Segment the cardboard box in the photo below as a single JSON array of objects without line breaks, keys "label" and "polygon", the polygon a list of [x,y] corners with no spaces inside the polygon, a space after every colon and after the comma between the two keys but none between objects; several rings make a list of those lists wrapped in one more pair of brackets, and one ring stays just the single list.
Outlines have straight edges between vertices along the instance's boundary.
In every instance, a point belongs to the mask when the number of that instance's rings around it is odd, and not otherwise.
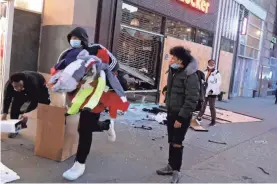
[{"label": "cardboard box", "polygon": [[35,155],[57,161],[63,161],[67,159],[76,154],[77,150],[79,136],[78,138],[78,121],[79,115],[67,117],[64,116],[66,109],[61,107],[50,106],[41,104],[39,104],[37,110],[37,123],[36,128],[35,151]]},{"label": "cardboard box", "polygon": [[20,120],[3,120],[5,121],[0,120],[1,128],[1,132],[10,133],[14,133],[18,132],[22,129],[23,129],[27,128],[26,122],[24,122]]}]

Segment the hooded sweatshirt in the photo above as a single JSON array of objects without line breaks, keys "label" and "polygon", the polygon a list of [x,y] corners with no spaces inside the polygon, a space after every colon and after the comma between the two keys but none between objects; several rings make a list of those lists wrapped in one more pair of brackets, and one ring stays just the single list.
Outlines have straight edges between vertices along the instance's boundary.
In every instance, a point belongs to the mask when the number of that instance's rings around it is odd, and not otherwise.
[{"label": "hooded sweatshirt", "polygon": [[59,59],[59,62],[55,65],[55,69],[57,70],[61,70],[65,69],[68,65],[75,61],[76,61],[77,56],[79,55],[81,51],[87,48],[88,44],[88,36],[86,30],[80,27],[77,27],[71,31],[68,35],[67,38],[70,45],[70,43],[71,37],[74,36],[78,37],[81,41],[82,48],[73,48],[69,49],[65,52],[63,54]]},{"label": "hooded sweatshirt", "polygon": [[166,103],[168,111],[168,113],[173,115],[178,117],[176,117],[179,122],[183,122],[182,120],[186,119],[191,117],[197,105],[200,93],[200,84],[197,73],[196,72],[198,69],[198,64],[197,62],[194,58],[188,65],[186,68],[182,68],[175,71],[171,67],[169,70],[168,77]]}]

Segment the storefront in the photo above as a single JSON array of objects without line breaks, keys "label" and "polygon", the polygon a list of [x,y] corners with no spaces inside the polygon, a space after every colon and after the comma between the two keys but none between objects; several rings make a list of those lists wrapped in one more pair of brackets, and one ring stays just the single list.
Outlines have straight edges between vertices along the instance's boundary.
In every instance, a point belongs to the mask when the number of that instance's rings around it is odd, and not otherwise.
[{"label": "storefront", "polygon": [[238,51],[238,56],[235,73],[234,90],[234,96],[239,96],[250,97],[253,95],[253,91],[257,91],[259,87],[258,79],[259,75],[258,70],[259,72],[259,65],[261,49],[263,31],[263,27],[264,21],[249,11],[245,10],[244,14],[242,30],[241,30],[239,50]]},{"label": "storefront", "polygon": [[[199,4],[195,4],[194,1],[170,0],[165,0],[161,1],[157,0],[151,1],[146,0],[140,1],[129,0],[127,1],[121,1],[121,9],[116,13],[121,15],[120,26],[120,32],[116,44],[117,45],[116,50],[113,50],[121,65],[122,70],[127,73],[127,78],[132,84],[134,92],[143,93],[147,93],[147,100],[149,101],[156,102],[159,92],[162,66],[165,43],[165,39],[168,37],[172,37],[180,40],[197,44],[212,48],[213,42],[213,38],[215,27],[215,20],[217,15],[218,1],[212,0],[208,1],[204,0]],[[159,6],[155,6],[155,2],[159,4]],[[211,58],[211,54],[207,57]]]},{"label": "storefront", "polygon": [[260,77],[261,83],[261,95],[265,96],[270,95],[274,95],[275,91],[277,88],[277,37],[273,36],[275,37],[272,37],[270,48],[270,56],[271,56],[268,63],[263,63],[261,73],[262,73]]}]

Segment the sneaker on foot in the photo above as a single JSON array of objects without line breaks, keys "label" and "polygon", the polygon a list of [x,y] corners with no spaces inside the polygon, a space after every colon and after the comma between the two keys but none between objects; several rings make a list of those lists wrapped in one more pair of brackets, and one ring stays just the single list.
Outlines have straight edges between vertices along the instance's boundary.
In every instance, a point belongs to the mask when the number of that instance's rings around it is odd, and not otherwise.
[{"label": "sneaker on foot", "polygon": [[110,123],[108,133],[108,140],[112,142],[115,142],[116,138],[116,135],[114,127],[114,121],[112,120],[110,120]]},{"label": "sneaker on foot", "polygon": [[77,179],[84,174],[85,168],[85,164],[82,164],[78,162],[75,162],[72,168],[71,168],[65,172],[63,173],[63,177],[68,180],[72,181]]},{"label": "sneaker on foot", "polygon": [[181,173],[178,171],[173,171],[172,177],[170,181],[170,183],[179,183],[179,182],[181,178]]},{"label": "sneaker on foot", "polygon": [[173,174],[173,170],[171,166],[168,164],[167,166],[156,171],[157,174],[160,175],[172,175]]},{"label": "sneaker on foot", "polygon": [[215,121],[213,121],[208,125],[211,126],[215,126],[216,125]]}]

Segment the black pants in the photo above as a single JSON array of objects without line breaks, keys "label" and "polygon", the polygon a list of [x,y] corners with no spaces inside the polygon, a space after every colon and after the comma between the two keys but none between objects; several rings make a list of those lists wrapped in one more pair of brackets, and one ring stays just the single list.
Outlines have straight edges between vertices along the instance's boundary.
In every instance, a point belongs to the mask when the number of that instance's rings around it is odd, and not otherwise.
[{"label": "black pants", "polygon": [[78,131],[79,133],[79,141],[76,159],[74,159],[80,163],[84,164],[90,151],[92,140],[92,133],[95,132],[101,132],[109,129],[109,126],[110,122],[99,122],[100,114],[96,114],[86,110],[87,111],[81,111],[80,115]]},{"label": "black pants", "polygon": [[[182,164],[183,147],[182,145],[185,138],[185,136],[190,125],[190,123],[192,116],[191,116],[183,121],[184,122],[179,122],[183,124],[182,125],[181,128],[174,128],[174,124],[177,118],[177,114],[172,113],[168,113],[167,122],[168,137],[169,147],[169,156],[168,163],[172,168],[174,170],[180,171]],[[173,145],[176,145],[174,144],[181,145],[181,147],[177,147]]]},{"label": "black pants", "polygon": [[[10,116],[11,119],[18,119],[21,113],[26,112],[25,109],[22,112],[22,106],[26,103],[30,103],[30,101],[28,97],[26,96],[24,92],[16,92],[14,97],[13,100],[11,107],[11,111]],[[49,105],[50,103],[50,96],[47,88],[46,86],[42,88],[40,93],[39,95],[39,99],[38,103]],[[35,109],[36,108],[37,104],[34,108],[34,109],[29,109],[29,112]]]},{"label": "black pants", "polygon": [[202,117],[204,115],[207,105],[208,101],[209,103],[209,105],[211,113],[212,122],[215,122],[216,118],[216,111],[215,107],[216,97],[215,95],[211,95],[207,97],[206,97],[200,112],[199,111],[198,117]]},{"label": "black pants", "polygon": [[275,104],[277,104],[277,96],[275,96]]}]

